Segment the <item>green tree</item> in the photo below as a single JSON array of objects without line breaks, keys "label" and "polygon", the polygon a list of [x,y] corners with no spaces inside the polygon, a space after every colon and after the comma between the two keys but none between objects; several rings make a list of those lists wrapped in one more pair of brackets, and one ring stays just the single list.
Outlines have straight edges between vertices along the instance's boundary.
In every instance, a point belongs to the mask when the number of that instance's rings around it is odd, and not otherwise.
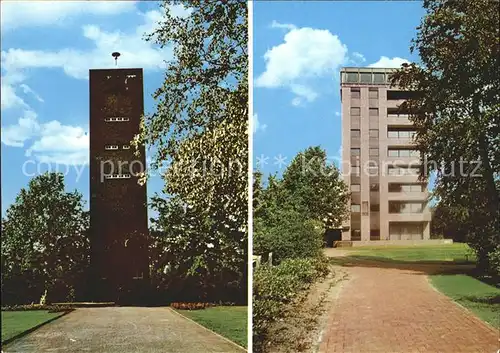
[{"label": "green tree", "polygon": [[308,148],[303,152],[299,152],[284,172],[283,177],[283,187],[292,197],[291,202],[296,210],[306,215],[306,217],[316,220],[323,223],[325,229],[339,227],[347,214],[347,207],[349,196],[348,190],[346,185],[342,179],[339,171],[333,163],[328,163],[327,158],[326,151],[317,146]]},{"label": "green tree", "polygon": [[[163,1],[161,6],[165,14],[163,19],[152,33],[145,38],[161,46],[173,45],[173,59],[168,62],[163,85],[155,92],[154,97],[157,101],[156,112],[145,117],[138,141],[157,147],[157,152],[153,159],[152,168],[158,168],[168,159],[176,160],[179,150],[179,144],[186,139],[203,134],[208,129],[214,129],[223,121],[228,121],[246,126],[248,119],[248,62],[247,41],[248,33],[246,1],[237,0],[202,2],[195,0]],[[172,5],[181,5],[188,10],[189,15],[181,17],[175,15],[172,9]],[[247,131],[234,137],[234,141],[247,140]]]},{"label": "green tree", "polygon": [[[140,132],[135,141],[136,146],[142,143],[155,147],[157,152],[153,157],[152,170],[161,168],[166,160],[171,162],[163,176],[165,182],[164,193],[166,198],[153,200],[153,205],[160,213],[156,228],[161,237],[157,242],[169,245],[162,248],[190,260],[185,261],[175,260],[178,266],[178,275],[190,280],[196,277],[197,284],[203,288],[224,283],[221,279],[238,278],[242,286],[246,282],[245,273],[247,256],[248,180],[248,102],[247,3],[241,0],[204,2],[189,0],[185,1],[164,1],[162,5],[166,15],[154,31],[146,39],[162,46],[173,45],[173,59],[168,63],[163,84],[154,94],[157,104],[156,111],[144,118]],[[182,5],[187,11],[186,16],[174,16],[171,5]],[[160,256],[158,268],[167,266],[165,258]]]},{"label": "green tree", "polygon": [[89,225],[89,213],[83,210],[84,201],[81,194],[76,191],[69,193],[64,192],[64,176],[59,173],[46,173],[31,179],[27,189],[22,188],[14,203],[7,209],[5,218],[2,219],[2,255],[3,293],[11,300],[38,300],[44,291],[48,290],[48,296],[60,300],[65,300],[64,294],[69,294],[71,289],[80,288],[89,262],[89,241],[87,232]]},{"label": "green tree", "polygon": [[296,156],[284,172],[281,179],[274,175],[269,175],[266,187],[260,186],[260,175],[255,178],[257,185],[254,185],[254,190],[259,190],[258,207],[254,212],[254,244],[255,252],[265,255],[269,252],[273,252],[273,257],[279,261],[286,258],[308,257],[318,255],[323,244],[323,236],[326,229],[339,227],[347,213],[347,203],[349,195],[347,188],[336,166],[327,162],[326,152],[319,147],[310,147]]},{"label": "green tree", "polygon": [[404,89],[414,90],[420,93],[407,101],[402,108],[410,111],[410,117],[417,127],[416,143],[423,154],[424,176],[436,171],[437,176],[435,193],[445,205],[451,205],[461,212],[455,212],[456,222],[467,224],[469,244],[476,250],[480,267],[488,268],[488,255],[500,242],[499,227],[500,215],[500,190],[496,182],[500,168],[500,110],[499,39],[499,20],[498,3],[487,0],[470,1],[428,0],[423,2],[426,12],[410,50],[419,54],[421,62],[405,65],[394,74],[392,82]]}]

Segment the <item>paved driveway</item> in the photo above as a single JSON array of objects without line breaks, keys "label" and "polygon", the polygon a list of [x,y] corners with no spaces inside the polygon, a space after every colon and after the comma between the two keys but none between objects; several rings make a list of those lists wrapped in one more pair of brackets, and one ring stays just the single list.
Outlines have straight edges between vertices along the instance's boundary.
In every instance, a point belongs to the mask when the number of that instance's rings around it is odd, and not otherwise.
[{"label": "paved driveway", "polygon": [[344,283],[329,315],[329,321],[320,345],[320,353],[436,353],[496,353],[500,346],[500,332],[489,326],[433,288],[428,281],[426,274],[435,270],[431,266],[427,266],[353,262],[351,266],[347,267],[350,279]]},{"label": "paved driveway", "polygon": [[246,352],[238,346],[184,318],[169,308],[119,307],[107,308],[81,308],[53,322],[43,326],[34,332],[15,341],[3,348],[3,352],[8,353],[54,352],[59,353],[87,352],[112,353],[195,353],[199,352],[216,353],[237,353]]}]

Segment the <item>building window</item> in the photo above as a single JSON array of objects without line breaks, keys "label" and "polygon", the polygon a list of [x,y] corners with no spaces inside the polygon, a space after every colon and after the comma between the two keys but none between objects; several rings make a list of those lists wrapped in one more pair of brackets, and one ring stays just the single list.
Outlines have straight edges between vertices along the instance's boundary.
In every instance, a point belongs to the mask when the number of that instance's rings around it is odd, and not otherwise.
[{"label": "building window", "polygon": [[351,204],[351,212],[356,213],[362,212],[361,211],[361,206],[358,204]]},{"label": "building window", "polygon": [[379,136],[379,130],[377,129],[370,129],[369,132],[369,137],[372,138],[378,138]]},{"label": "building window", "polygon": [[118,148],[118,145],[105,145],[105,150],[118,150],[119,146]]},{"label": "building window", "polygon": [[388,156],[391,157],[418,157],[420,156],[420,152],[418,150],[402,149],[388,149]]},{"label": "building window", "polygon": [[370,211],[373,212],[379,212],[380,210],[380,205],[378,204],[371,204],[370,207]]},{"label": "building window", "polygon": [[379,156],[379,149],[377,148],[370,148],[369,151],[369,156]]},{"label": "building window", "polygon": [[354,99],[360,99],[360,88],[353,88],[355,87],[351,88],[350,93],[351,91],[351,98]]},{"label": "building window", "polygon": [[358,83],[359,81],[359,74],[356,72],[347,72],[346,75],[346,82],[349,83]]},{"label": "building window", "polygon": [[369,116],[375,117],[373,116],[379,116],[379,109],[377,108],[369,108]]},{"label": "building window", "polygon": [[143,272],[137,272],[135,276],[133,277],[131,277],[135,280],[139,280],[144,279],[144,277]]},{"label": "building window", "polygon": [[419,240],[423,238],[422,236],[423,230],[421,224],[416,224],[414,222],[410,223],[391,223],[389,226],[389,231],[392,239],[406,239]]},{"label": "building window", "polygon": [[360,184],[351,184],[351,191],[354,192],[360,192]]},{"label": "building window", "polygon": [[122,149],[126,150],[130,149],[130,145],[124,145],[123,144]]},{"label": "building window", "polygon": [[407,202],[393,201],[389,201],[389,213],[404,214],[415,214],[422,213],[424,208],[424,204],[421,202]]},{"label": "building window", "polygon": [[378,88],[369,88],[369,99],[377,99],[379,98],[378,93]]},{"label": "building window", "polygon": [[379,174],[379,170],[378,166],[370,166],[368,170],[368,175],[371,176],[378,176]]},{"label": "building window", "polygon": [[398,132],[399,138],[409,138],[409,132],[407,131],[400,131]]},{"label": "building window", "polygon": [[402,184],[390,183],[389,186],[389,192],[424,192],[425,190],[425,186],[421,184]]},{"label": "building window", "polygon": [[373,82],[375,83],[384,84],[385,82],[385,74],[383,73],[373,73]]},{"label": "building window", "polygon": [[355,138],[359,138],[360,136],[360,129],[351,129],[351,137]]},{"label": "building window", "polygon": [[105,179],[130,179],[131,177],[131,175],[129,174],[115,174],[111,175],[107,175],[106,174]]},{"label": "building window", "polygon": [[361,73],[360,76],[360,82],[363,83],[372,83],[372,74],[370,73]]},{"label": "building window", "polygon": [[410,139],[414,138],[416,134],[416,131],[412,130],[388,130],[387,135],[390,138]]},{"label": "building window", "polygon": [[359,156],[360,154],[360,148],[351,148],[351,156]]},{"label": "building window", "polygon": [[377,192],[375,191],[379,191],[379,184],[375,183],[374,183],[370,185],[370,191]]},{"label": "building window", "polygon": [[357,229],[353,229],[352,231],[351,240],[356,241],[360,241],[361,239],[361,230]]},{"label": "building window", "polygon": [[351,107],[350,110],[351,116],[360,116],[360,108],[358,107]]},{"label": "building window", "polygon": [[122,122],[129,121],[129,118],[127,117],[108,117],[103,120],[106,122]]},{"label": "building window", "polygon": [[360,174],[360,166],[351,166],[351,173],[354,175],[359,176]]},{"label": "building window", "polygon": [[404,184],[399,186],[402,192],[422,192],[423,190],[422,185],[418,184]]},{"label": "building window", "polygon": [[413,168],[408,167],[394,166],[388,166],[388,174],[391,175],[418,175],[420,174],[420,170],[419,168],[411,167]]}]

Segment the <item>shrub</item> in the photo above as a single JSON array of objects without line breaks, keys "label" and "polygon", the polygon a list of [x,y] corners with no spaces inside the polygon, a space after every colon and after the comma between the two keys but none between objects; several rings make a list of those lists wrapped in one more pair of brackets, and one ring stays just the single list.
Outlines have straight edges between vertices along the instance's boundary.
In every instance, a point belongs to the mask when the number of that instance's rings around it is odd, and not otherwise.
[{"label": "shrub", "polygon": [[328,264],[326,259],[322,257],[317,258],[297,259],[289,259],[282,261],[280,265],[272,267],[270,266],[262,266],[255,270],[254,274],[253,291],[253,324],[254,346],[255,351],[258,352],[265,337],[269,327],[283,312],[286,304],[291,302],[299,292],[305,289],[316,280],[328,273]]},{"label": "shrub", "polygon": [[316,257],[321,255],[323,244],[323,237],[324,229],[320,222],[304,218],[304,216],[297,212],[292,210],[281,210],[275,215],[275,219],[271,220],[256,220],[255,224],[254,241],[254,254],[265,255],[272,251],[274,263],[278,264],[285,259]]},{"label": "shrub", "polygon": [[500,276],[500,246],[497,246],[496,249],[488,254],[489,265],[490,271],[493,275],[498,276]]}]

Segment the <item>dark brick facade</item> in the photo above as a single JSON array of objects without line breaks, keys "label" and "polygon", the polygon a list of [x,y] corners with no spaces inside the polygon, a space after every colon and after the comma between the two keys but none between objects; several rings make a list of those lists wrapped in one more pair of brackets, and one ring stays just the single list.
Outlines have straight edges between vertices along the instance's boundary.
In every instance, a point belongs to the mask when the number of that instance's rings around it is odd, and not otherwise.
[{"label": "dark brick facade", "polygon": [[[134,155],[135,147],[125,148],[139,131],[140,119],[144,109],[143,90],[143,69],[107,69],[105,70],[90,70],[90,202],[92,258],[91,259],[91,292],[95,300],[106,300],[117,301],[129,296],[149,280],[149,263],[147,245],[148,224],[147,217],[147,200],[146,187],[138,184],[138,174],[145,165],[145,149],[142,145],[140,158]],[[105,121],[117,118],[129,119],[126,121]],[[134,166],[133,170],[127,167],[132,161]],[[106,176],[112,174],[114,178],[107,179]]]}]

